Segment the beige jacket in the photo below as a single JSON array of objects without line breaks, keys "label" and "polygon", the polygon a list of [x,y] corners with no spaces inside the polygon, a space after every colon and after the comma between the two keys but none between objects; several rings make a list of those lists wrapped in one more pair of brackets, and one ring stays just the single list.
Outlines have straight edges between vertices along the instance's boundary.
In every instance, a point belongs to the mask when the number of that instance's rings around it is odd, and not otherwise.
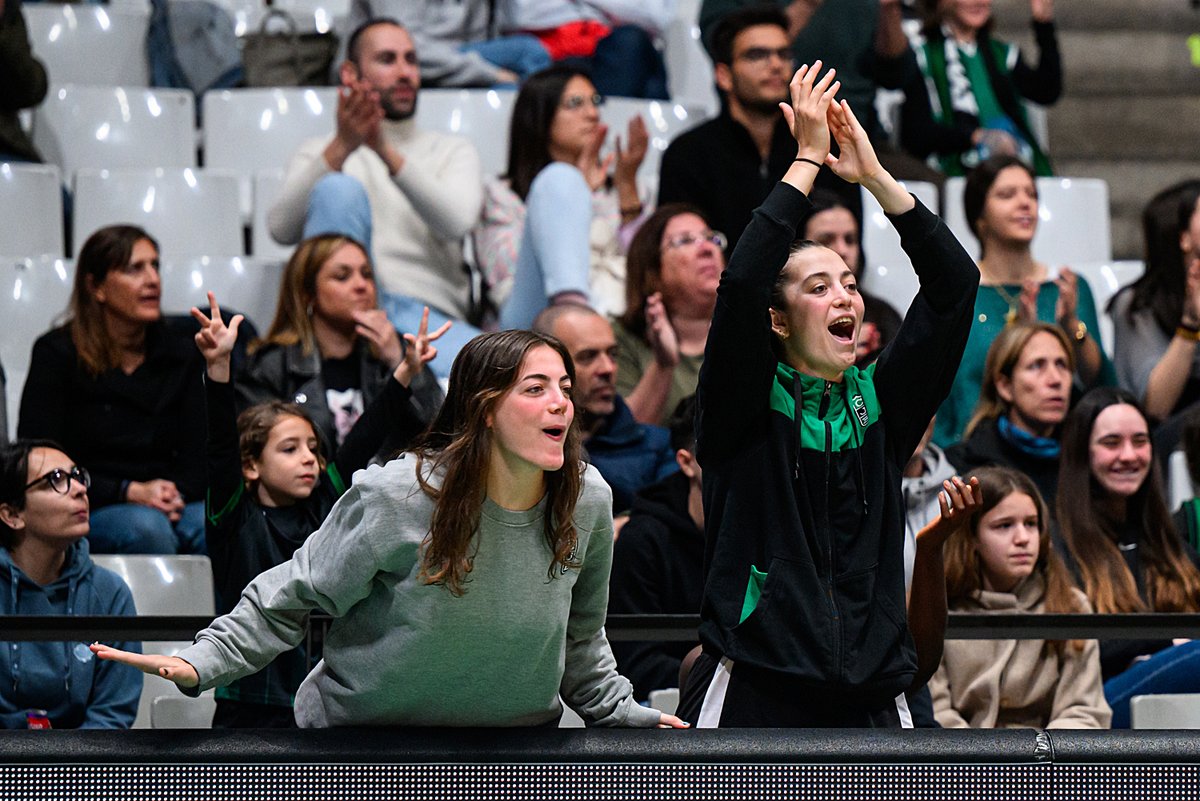
[{"label": "beige jacket", "polygon": [[[1087,640],[1081,652],[1068,643],[1060,655],[1052,643],[1042,640],[947,640],[939,669],[929,684],[936,718],[943,727],[1000,728],[1109,728],[1112,714],[1103,694],[1097,641]],[[955,612],[1044,612],[1044,583],[1039,573],[1035,573],[1009,593],[980,591],[971,602],[954,607]],[[1083,611],[1092,611],[1084,594],[1074,590]]]}]

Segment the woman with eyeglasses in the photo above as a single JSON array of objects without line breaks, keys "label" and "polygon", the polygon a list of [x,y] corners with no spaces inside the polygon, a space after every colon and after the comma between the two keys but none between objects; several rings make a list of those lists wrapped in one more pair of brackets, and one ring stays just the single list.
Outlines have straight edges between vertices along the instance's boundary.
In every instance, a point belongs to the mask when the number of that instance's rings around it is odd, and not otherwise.
[{"label": "woman with eyeglasses", "polygon": [[726,236],[712,229],[703,211],[691,204],[665,204],[648,217],[630,242],[627,263],[625,312],[612,324],[618,344],[617,388],[639,422],[664,426],[680,401],[695,392],[717,296],[717,287],[725,267]]},{"label": "woman with eyeglasses", "polygon": [[598,113],[603,101],[587,74],[575,68],[557,65],[531,76],[522,87],[514,103],[507,174],[487,183],[482,218],[472,237],[476,256],[491,303],[498,309],[501,328],[528,328],[539,311],[558,302],[582,302],[605,314],[618,314],[624,306],[625,248],[643,212],[635,176],[646,152],[649,138],[641,118],[631,121],[623,143],[618,136],[615,151],[602,159],[600,155],[608,130]]},{"label": "woman with eyeglasses", "polygon": [[[20,440],[0,448],[0,595],[0,615],[137,615],[130,591],[119,576],[92,563],[88,547],[90,475],[50,440]],[[10,642],[0,649],[0,728],[13,729],[44,727],[47,721],[52,728],[130,728],[136,716],[143,681],[135,668],[96,659],[84,642]],[[140,651],[140,642],[123,642],[116,647]]]},{"label": "woman with eyeglasses", "polygon": [[23,390],[18,431],[20,436],[58,441],[93,474],[90,546],[95,553],[140,553],[149,554],[204,553],[204,411],[202,379],[204,364],[192,341],[197,328],[191,317],[162,314],[159,247],[145,230],[125,224],[98,228],[79,250],[66,323],[41,336],[33,345],[29,373]]}]

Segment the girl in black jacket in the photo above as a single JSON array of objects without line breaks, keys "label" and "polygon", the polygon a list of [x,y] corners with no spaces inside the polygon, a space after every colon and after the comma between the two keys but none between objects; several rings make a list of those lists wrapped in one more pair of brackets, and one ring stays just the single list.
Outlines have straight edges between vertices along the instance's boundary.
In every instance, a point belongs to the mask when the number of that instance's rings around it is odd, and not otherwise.
[{"label": "girl in black jacket", "polygon": [[[903,558],[904,520],[901,474],[955,374],[969,328],[979,272],[943,223],[917,202],[880,166],[866,135],[846,103],[835,104],[832,71],[818,81],[819,63],[799,69],[791,83],[791,105],[781,105],[798,144],[798,158],[751,220],[722,279],[699,384],[698,454],[704,473],[707,575],[700,632],[703,650],[682,692],[681,715],[699,726],[892,726],[902,722],[897,696],[931,676],[940,658],[946,608],[940,550],[949,526],[936,525],[919,539],[909,616],[906,621]],[[900,330],[873,365],[860,371],[853,363],[864,309],[851,268],[835,252],[807,241],[791,249],[797,225],[810,211],[807,193],[822,162],[841,177],[869,189],[892,219],[923,284]],[[957,523],[975,500],[959,479],[947,484],[950,506],[943,509],[945,522]],[[831,131],[840,146],[840,157],[829,156]]]}]

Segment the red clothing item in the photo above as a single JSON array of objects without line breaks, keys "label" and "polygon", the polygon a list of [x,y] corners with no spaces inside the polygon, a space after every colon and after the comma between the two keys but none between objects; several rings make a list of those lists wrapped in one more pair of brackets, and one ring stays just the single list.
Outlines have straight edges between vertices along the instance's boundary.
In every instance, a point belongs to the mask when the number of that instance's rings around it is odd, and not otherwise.
[{"label": "red clothing item", "polygon": [[538,38],[549,53],[553,62],[572,57],[590,57],[594,54],[598,42],[611,33],[611,27],[593,20],[578,20],[555,28],[531,32]]}]

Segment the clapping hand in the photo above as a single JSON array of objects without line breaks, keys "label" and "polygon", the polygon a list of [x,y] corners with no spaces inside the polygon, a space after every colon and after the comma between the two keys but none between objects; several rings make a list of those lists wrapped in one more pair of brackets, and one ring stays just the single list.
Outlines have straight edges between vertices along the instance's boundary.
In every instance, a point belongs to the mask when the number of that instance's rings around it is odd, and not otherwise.
[{"label": "clapping hand", "polygon": [[780,108],[798,146],[798,156],[818,163],[824,163],[829,156],[830,144],[830,134],[828,111],[841,82],[835,82],[835,70],[830,69],[818,82],[817,78],[823,63],[819,60],[812,65],[801,66],[794,75],[789,85],[791,103],[780,102]]},{"label": "clapping hand", "polygon": [[942,547],[952,534],[967,527],[971,516],[982,507],[983,499],[978,479],[973,477],[966,482],[957,476],[943,482],[943,490],[937,495],[941,512],[939,518],[923,528],[917,535],[918,544],[924,546]]}]

